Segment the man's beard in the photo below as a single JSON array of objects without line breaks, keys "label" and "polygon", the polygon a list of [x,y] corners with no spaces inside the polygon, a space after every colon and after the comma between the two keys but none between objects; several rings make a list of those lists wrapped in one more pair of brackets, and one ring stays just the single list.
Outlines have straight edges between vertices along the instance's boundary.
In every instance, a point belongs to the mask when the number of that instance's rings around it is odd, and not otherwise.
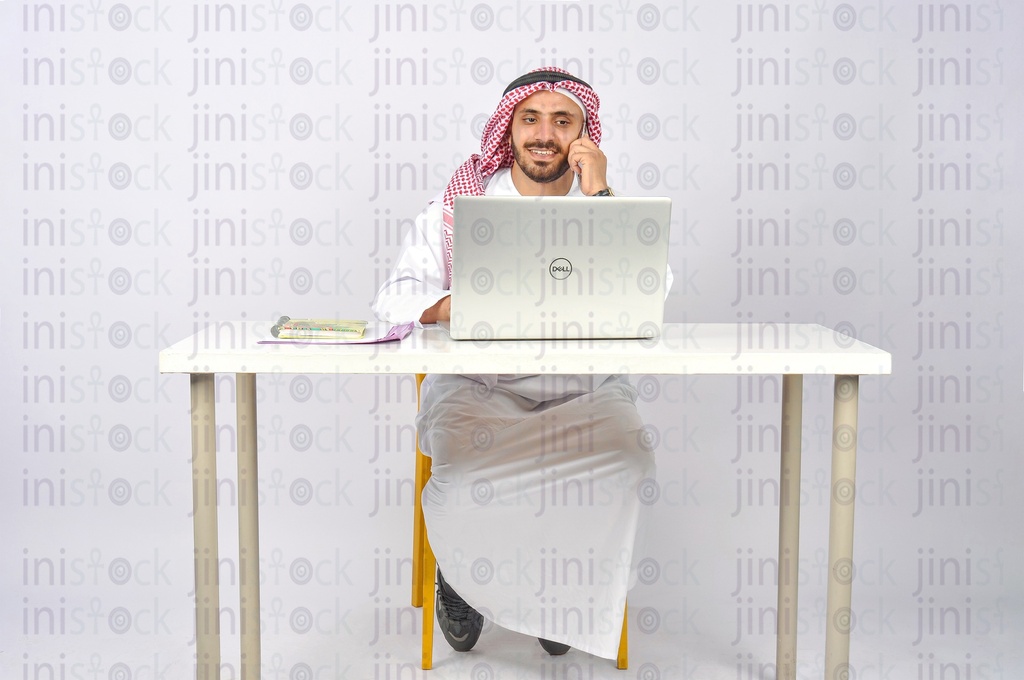
[{"label": "man's beard", "polygon": [[[569,169],[567,155],[564,155],[560,164],[551,164],[545,167],[536,166],[532,160],[528,157],[512,139],[511,145],[515,161],[526,177],[535,182],[543,184],[554,182],[563,176]],[[562,155],[561,149],[554,143],[543,145],[532,145],[531,148],[536,149],[550,150]]]}]

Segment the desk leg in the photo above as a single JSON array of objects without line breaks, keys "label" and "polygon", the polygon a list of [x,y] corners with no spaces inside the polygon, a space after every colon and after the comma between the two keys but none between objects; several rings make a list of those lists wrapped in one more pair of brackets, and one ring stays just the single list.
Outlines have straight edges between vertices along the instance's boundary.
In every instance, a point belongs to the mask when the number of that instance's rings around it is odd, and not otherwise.
[{"label": "desk leg", "polygon": [[215,376],[211,374],[190,374],[192,448],[193,504],[196,628],[196,680],[218,680],[220,667],[219,592],[217,510],[215,391]]},{"label": "desk leg", "polygon": [[236,377],[237,446],[240,606],[241,661],[241,680],[259,680],[261,672],[259,566],[258,498],[256,391],[255,374],[239,373]]},{"label": "desk leg", "polygon": [[783,375],[782,404],[780,494],[778,576],[776,676],[779,680],[795,680],[796,674],[798,602],[800,491],[801,466],[802,406],[803,375]]},{"label": "desk leg", "polygon": [[853,676],[849,663],[849,638],[853,620],[851,605],[851,589],[855,571],[852,557],[854,506],[856,496],[855,477],[859,377],[855,376],[835,376],[831,477],[831,491],[830,510],[827,603],[825,667],[825,680],[847,680]]}]

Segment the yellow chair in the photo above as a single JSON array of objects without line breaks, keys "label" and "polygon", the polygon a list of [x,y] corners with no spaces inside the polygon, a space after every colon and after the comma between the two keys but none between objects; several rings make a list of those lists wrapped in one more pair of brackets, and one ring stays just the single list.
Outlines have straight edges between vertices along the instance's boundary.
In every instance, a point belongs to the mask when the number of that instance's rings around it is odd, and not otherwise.
[{"label": "yellow chair", "polygon": [[[422,650],[421,654],[422,668],[426,670],[432,669],[433,636],[434,630],[434,596],[436,560],[428,542],[420,497],[424,488],[431,475],[431,460],[419,450],[417,433],[416,453],[413,541],[412,574],[412,607],[423,607],[422,628]],[[624,614],[619,648],[616,661],[616,668],[625,670],[628,666],[627,648],[628,638],[628,604]],[[419,406],[419,392],[425,374],[417,374],[417,410]]]}]

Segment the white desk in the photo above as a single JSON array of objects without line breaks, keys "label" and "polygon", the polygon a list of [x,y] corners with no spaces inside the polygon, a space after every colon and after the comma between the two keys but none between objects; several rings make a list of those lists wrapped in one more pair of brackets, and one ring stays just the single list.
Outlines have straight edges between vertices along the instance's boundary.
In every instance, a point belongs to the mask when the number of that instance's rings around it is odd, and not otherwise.
[{"label": "white desk", "polygon": [[256,427],[256,375],[260,373],[313,374],[518,373],[538,374],[783,375],[781,438],[777,678],[795,679],[797,609],[799,498],[803,374],[835,375],[831,478],[825,679],[847,677],[851,620],[852,550],[859,376],[891,373],[891,354],[813,324],[667,324],[658,341],[604,341],[454,342],[439,328],[418,330],[400,343],[339,346],[262,345],[251,321],[213,324],[160,352],[159,372],[190,374],[196,595],[197,677],[205,680],[219,677],[220,655],[214,389],[215,373],[236,373],[240,603],[242,679],[260,677],[260,618]]}]

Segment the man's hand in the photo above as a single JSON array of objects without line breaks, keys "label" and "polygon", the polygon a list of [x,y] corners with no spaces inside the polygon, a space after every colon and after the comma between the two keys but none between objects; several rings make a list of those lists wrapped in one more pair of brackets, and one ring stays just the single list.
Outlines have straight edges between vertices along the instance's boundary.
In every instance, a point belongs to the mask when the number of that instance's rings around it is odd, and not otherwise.
[{"label": "man's hand", "polygon": [[451,304],[450,295],[443,298],[423,312],[419,320],[420,324],[425,324],[436,323],[440,321],[450,321],[450,308]]},{"label": "man's hand", "polygon": [[606,176],[607,170],[607,159],[605,155],[589,137],[585,134],[569,145],[568,154],[568,163],[573,172],[579,176],[581,190],[586,195],[592,195],[608,187]]}]

